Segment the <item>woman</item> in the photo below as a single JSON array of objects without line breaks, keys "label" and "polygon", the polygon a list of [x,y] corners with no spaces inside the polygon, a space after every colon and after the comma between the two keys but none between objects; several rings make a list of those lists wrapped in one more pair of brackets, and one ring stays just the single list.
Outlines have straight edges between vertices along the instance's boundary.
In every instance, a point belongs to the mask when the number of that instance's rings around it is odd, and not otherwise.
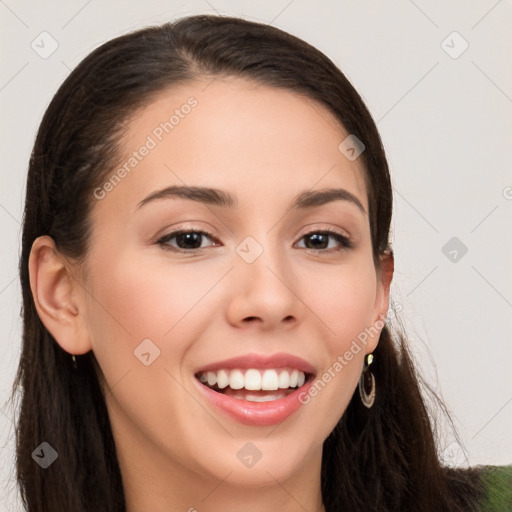
[{"label": "woman", "polygon": [[450,511],[483,509],[489,499],[490,479],[503,473],[478,468],[462,471],[443,467],[436,453],[434,433],[405,342],[386,325],[394,258],[388,241],[393,196],[386,159],[374,122],[356,91],[329,59],[306,43],[275,28],[234,18],[198,16],[120,36],[95,50],[66,79],[43,117],[30,162],[20,267],[23,296],[23,348],[15,385],[24,390],[17,430],[17,478],[28,510],[118,511],[167,510]]}]

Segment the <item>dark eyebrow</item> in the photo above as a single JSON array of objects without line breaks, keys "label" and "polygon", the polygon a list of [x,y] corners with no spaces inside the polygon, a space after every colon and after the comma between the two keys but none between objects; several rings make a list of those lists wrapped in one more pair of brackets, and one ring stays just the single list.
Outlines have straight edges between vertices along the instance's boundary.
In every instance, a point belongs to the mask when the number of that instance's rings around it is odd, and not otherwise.
[{"label": "dark eyebrow", "polygon": [[[138,203],[137,209],[150,202],[159,199],[170,198],[177,197],[221,207],[232,207],[238,205],[238,201],[228,193],[214,188],[191,186],[170,186],[152,193]],[[341,200],[348,201],[356,205],[361,212],[366,214],[366,210],[356,196],[344,189],[323,189],[314,191],[306,191],[301,193],[295,197],[292,203],[291,208],[303,209],[320,206],[336,200]]]},{"label": "dark eyebrow", "polygon": [[237,205],[237,201],[229,194],[217,189],[204,187],[188,186],[170,186],[152,193],[139,202],[137,206],[137,209],[141,207],[147,203],[158,199],[178,197],[217,206],[226,207],[232,207]]},{"label": "dark eyebrow", "polygon": [[303,209],[323,205],[336,200],[344,200],[356,205],[362,213],[366,214],[366,210],[358,198],[350,192],[345,189],[320,189],[322,190],[306,191],[298,195],[294,200],[292,204],[292,208]]}]

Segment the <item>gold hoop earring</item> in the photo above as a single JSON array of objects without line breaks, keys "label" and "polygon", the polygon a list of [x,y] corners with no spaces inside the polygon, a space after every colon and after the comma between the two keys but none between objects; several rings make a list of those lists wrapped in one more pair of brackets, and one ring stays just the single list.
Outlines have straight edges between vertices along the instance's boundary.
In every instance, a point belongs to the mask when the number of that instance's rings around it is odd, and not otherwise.
[{"label": "gold hoop earring", "polygon": [[[359,380],[359,384],[358,384],[361,401],[365,407],[370,408],[373,406],[375,400],[376,392],[376,387],[375,380],[374,376],[368,368],[373,361],[373,355],[369,354],[366,358],[365,364]],[[365,390],[370,386],[370,391],[368,392]]]}]

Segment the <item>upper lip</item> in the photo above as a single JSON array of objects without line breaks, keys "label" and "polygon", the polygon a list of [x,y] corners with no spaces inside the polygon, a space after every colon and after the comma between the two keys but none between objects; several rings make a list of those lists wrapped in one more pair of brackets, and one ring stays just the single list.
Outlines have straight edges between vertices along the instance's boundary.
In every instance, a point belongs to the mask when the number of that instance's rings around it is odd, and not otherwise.
[{"label": "upper lip", "polygon": [[301,371],[308,374],[315,374],[315,368],[309,363],[300,357],[285,353],[277,353],[270,355],[251,353],[248,354],[210,363],[201,367],[196,370],[196,374],[202,373],[208,371],[216,371],[222,369],[248,369],[252,368],[256,369],[281,368],[290,367]]}]

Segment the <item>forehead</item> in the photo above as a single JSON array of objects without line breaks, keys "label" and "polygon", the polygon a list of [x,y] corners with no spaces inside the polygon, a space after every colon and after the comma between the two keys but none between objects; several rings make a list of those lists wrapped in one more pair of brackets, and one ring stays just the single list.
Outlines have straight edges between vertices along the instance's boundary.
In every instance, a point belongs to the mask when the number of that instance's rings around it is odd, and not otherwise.
[{"label": "forehead", "polygon": [[113,186],[106,199],[136,205],[142,198],[157,188],[173,185],[197,185],[228,189],[235,195],[242,195],[250,206],[262,206],[262,202],[282,201],[287,195],[294,196],[303,190],[341,186],[357,196],[366,209],[367,202],[361,158],[351,162],[337,147],[349,134],[331,113],[319,103],[289,90],[274,88],[243,79],[218,77],[213,79],[184,84],[162,92],[148,104],[133,115],[121,143],[119,169],[124,168],[122,181]]}]

